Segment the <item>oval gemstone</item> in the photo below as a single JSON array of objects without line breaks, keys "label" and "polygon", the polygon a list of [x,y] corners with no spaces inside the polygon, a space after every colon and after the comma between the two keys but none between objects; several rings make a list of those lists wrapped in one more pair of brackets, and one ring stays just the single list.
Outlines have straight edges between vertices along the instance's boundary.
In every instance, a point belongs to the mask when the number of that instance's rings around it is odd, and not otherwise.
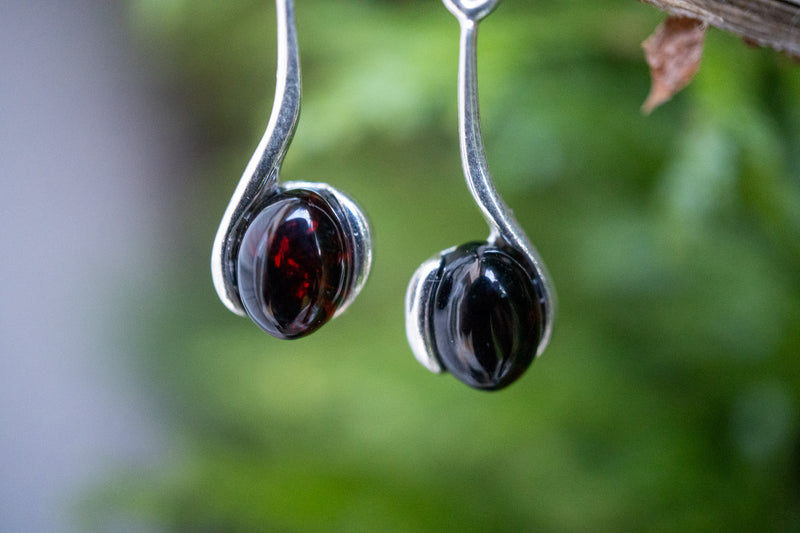
[{"label": "oval gemstone", "polygon": [[444,367],[457,378],[471,387],[486,390],[498,390],[510,384],[522,375],[534,359],[545,328],[546,312],[546,300],[542,281],[533,268],[526,268],[527,262],[515,252],[498,248],[485,243],[469,243],[443,255],[440,268],[439,283],[432,296],[432,337],[438,358]]},{"label": "oval gemstone", "polygon": [[245,310],[254,322],[273,336],[284,339],[298,338],[313,332],[331,319],[346,296],[352,260],[349,244],[334,209],[320,194],[302,188],[282,192],[271,198],[268,203],[252,221],[243,237],[238,254],[237,284]]}]

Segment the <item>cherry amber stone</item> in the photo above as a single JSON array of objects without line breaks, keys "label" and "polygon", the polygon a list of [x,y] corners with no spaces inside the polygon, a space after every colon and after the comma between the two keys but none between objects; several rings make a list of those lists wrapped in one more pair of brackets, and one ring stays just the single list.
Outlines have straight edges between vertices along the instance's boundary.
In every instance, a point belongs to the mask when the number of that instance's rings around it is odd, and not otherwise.
[{"label": "cherry amber stone", "polygon": [[303,189],[293,189],[276,194],[250,223],[241,243],[238,256],[237,284],[245,310],[254,322],[273,336],[284,339],[298,338],[313,332],[333,317],[338,307],[345,298],[352,270],[352,252],[335,207],[318,193]]},{"label": "cherry amber stone", "polygon": [[498,390],[510,384],[523,374],[533,361],[545,330],[546,310],[546,298],[541,279],[523,257],[512,250],[499,249],[486,243],[470,243],[443,254],[438,277],[439,283],[432,295],[431,317],[432,337],[438,359],[451,374],[471,387],[487,390]]}]

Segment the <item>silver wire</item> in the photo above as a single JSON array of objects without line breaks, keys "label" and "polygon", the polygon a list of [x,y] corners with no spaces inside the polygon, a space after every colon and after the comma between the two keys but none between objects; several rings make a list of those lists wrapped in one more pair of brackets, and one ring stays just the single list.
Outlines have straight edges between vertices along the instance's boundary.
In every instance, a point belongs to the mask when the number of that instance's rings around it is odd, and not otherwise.
[{"label": "silver wire", "polygon": [[477,45],[478,23],[495,9],[501,0],[443,0],[444,5],[459,19],[461,31],[458,82],[459,128],[462,165],[467,185],[489,224],[491,231],[488,241],[493,244],[502,242],[522,252],[527,256],[542,279],[548,301],[544,333],[537,352],[539,356],[547,345],[551,336],[556,304],[555,292],[545,266],[538,253],[495,188],[486,159],[480,125],[477,68]]},{"label": "silver wire", "polygon": [[243,233],[242,222],[250,207],[276,186],[280,168],[296,129],[301,107],[301,77],[299,51],[294,16],[293,0],[276,0],[277,18],[277,78],[273,108],[265,133],[246,167],[227,207],[216,235],[212,249],[211,268],[214,287],[220,299],[228,309],[243,317],[245,313],[236,285],[236,261],[235,252]]}]

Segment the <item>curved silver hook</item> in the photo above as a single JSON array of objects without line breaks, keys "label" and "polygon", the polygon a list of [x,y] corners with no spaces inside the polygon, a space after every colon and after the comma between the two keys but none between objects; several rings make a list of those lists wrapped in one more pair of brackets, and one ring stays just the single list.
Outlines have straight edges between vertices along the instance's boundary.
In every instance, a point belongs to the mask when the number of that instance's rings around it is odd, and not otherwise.
[{"label": "curved silver hook", "polygon": [[477,44],[478,22],[487,15],[499,4],[500,0],[443,0],[444,5],[459,19],[461,29],[458,86],[460,148],[464,175],[472,195],[484,214],[491,229],[488,241],[493,244],[502,241],[525,254],[541,276],[550,303],[547,307],[546,328],[539,346],[537,355],[543,351],[549,342],[555,310],[555,293],[544,263],[507,206],[498,193],[491,177],[486,159],[480,125],[477,71]]},{"label": "curved silver hook", "polygon": [[273,189],[278,179],[279,170],[296,129],[301,107],[301,77],[298,44],[294,16],[293,0],[276,0],[277,18],[277,80],[273,108],[266,131],[245,169],[222,218],[212,249],[211,269],[214,286],[221,300],[229,310],[239,315],[245,314],[236,285],[235,253],[243,234],[241,224],[252,205]]}]

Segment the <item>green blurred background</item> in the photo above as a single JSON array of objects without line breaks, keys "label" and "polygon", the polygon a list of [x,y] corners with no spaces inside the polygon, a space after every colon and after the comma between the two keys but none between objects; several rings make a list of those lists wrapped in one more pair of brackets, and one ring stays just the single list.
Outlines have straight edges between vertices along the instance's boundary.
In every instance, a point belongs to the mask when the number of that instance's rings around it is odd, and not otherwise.
[{"label": "green blurred background", "polygon": [[141,336],[141,381],[152,387],[176,453],[163,466],[116,473],[91,496],[84,512],[92,528],[122,515],[164,531],[429,531],[800,530],[800,69],[775,51],[749,49],[736,38],[710,29],[700,74],[687,90],[647,118],[639,111],[650,81],[640,45],[665,15],[633,0],[534,2],[507,0],[482,26],[479,50],[481,105],[487,154],[497,186],[547,263],[559,293],[559,312],[551,346],[518,383],[498,394],[472,391],[452,378],[431,375],[415,361],[405,341],[403,300],[407,281],[420,262],[442,249],[487,236],[486,226],[469,195],[461,174],[456,123],[457,22],[438,1],[299,0],[296,7],[304,80],[304,102],[300,125],[282,172],[283,180],[326,181],[354,196],[368,214],[374,231],[374,268],[366,287],[349,311],[306,340],[279,342],[224,309],[213,292],[207,267],[212,239],[224,206],[267,122],[273,99],[275,56],[275,6],[267,0],[132,0],[128,12],[139,50],[158,73],[160,92],[186,120],[192,165],[175,182],[173,239],[176,259],[162,275],[169,290],[148,296],[156,303],[135,311],[147,317]]}]

